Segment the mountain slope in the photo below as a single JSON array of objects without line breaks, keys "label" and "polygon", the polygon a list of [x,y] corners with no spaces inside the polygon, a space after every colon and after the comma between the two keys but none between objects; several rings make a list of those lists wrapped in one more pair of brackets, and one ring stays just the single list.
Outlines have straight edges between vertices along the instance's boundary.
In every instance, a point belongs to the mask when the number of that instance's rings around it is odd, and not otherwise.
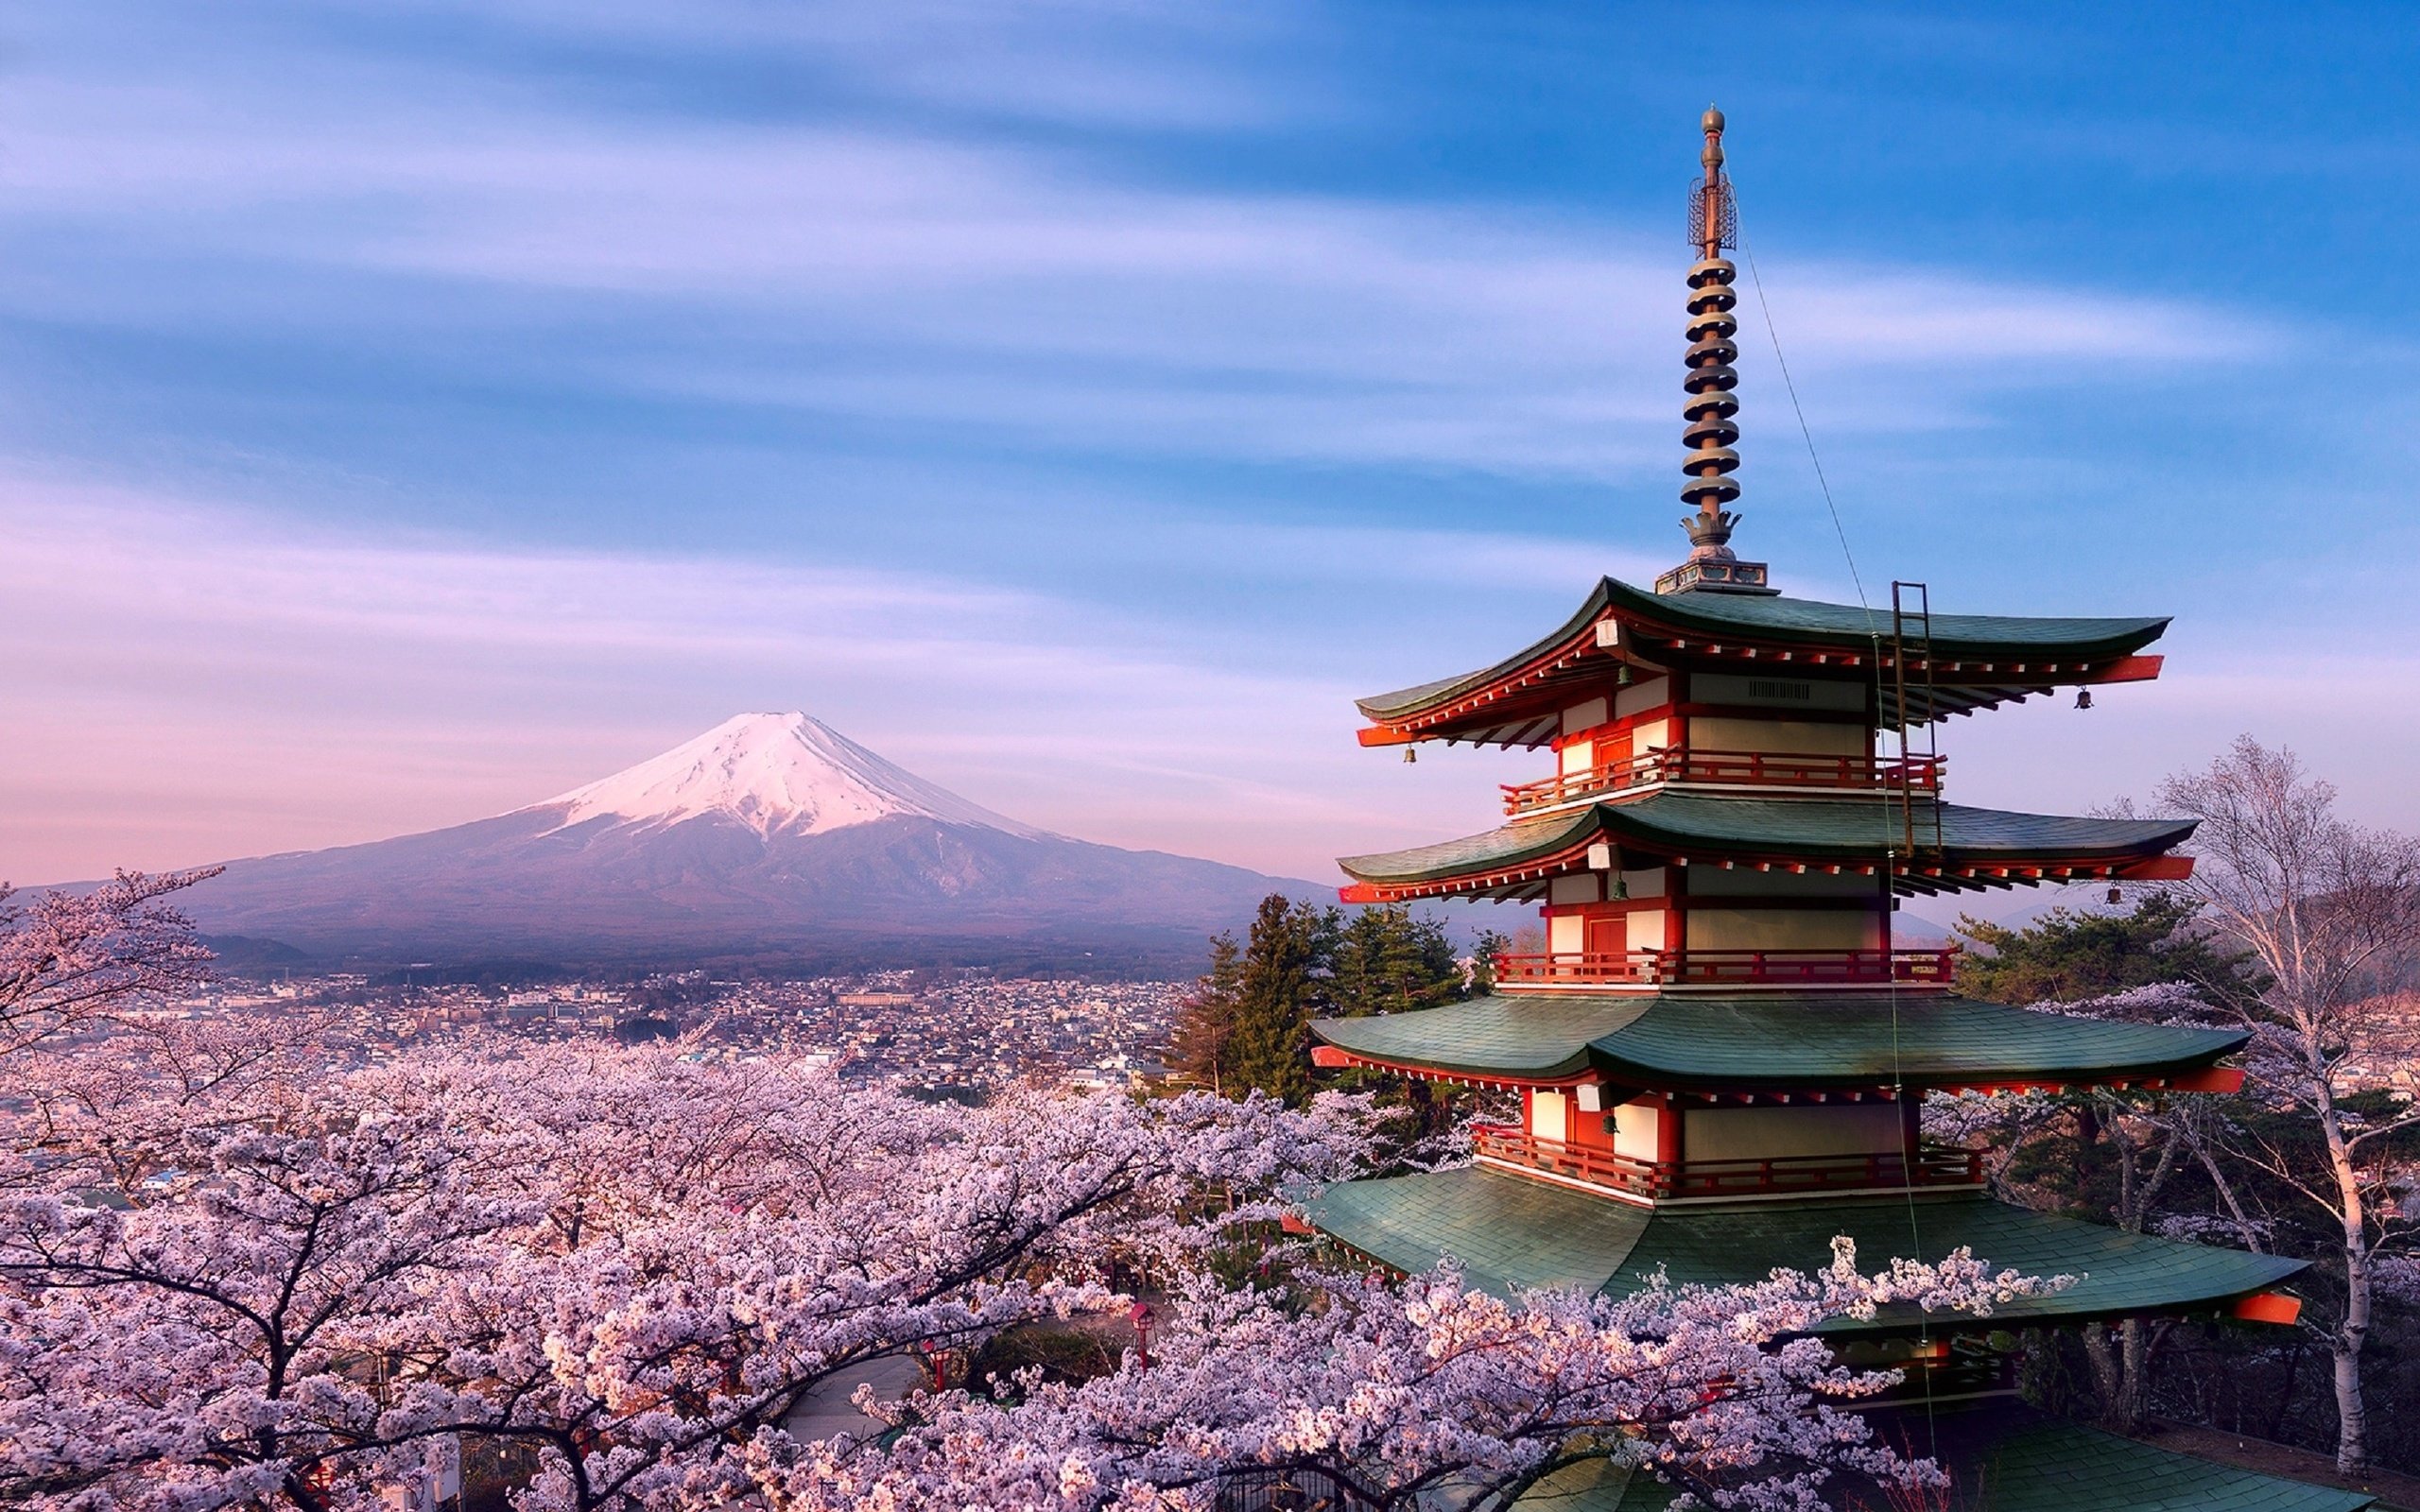
[{"label": "mountain slope", "polygon": [[990,828],[1028,839],[1056,838],[967,801],[855,744],[818,719],[794,712],[740,715],[666,753],[521,812],[560,809],[562,828],[602,816],[629,823],[666,825],[714,813],[739,821],[762,835],[820,833],[898,816]]},{"label": "mountain slope", "polygon": [[458,962],[504,956],[568,962],[656,961],[834,952],[912,959],[933,940],[1045,943],[1069,951],[1197,951],[1205,934],[1241,924],[1267,892],[1329,897],[1325,889],[1198,859],[1088,844],[1004,818],[908,773],[803,713],[741,715],[670,752],[540,804],[464,825],[363,845],[240,861],[192,892],[189,910],[205,932],[279,940],[320,957]]}]

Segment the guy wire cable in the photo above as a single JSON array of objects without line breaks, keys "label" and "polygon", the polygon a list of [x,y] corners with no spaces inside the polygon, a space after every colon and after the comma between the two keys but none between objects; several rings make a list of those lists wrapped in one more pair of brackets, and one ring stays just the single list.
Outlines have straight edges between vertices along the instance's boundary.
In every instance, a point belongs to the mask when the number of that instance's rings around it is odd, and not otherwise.
[{"label": "guy wire cable", "polygon": [[[1883,695],[1879,629],[1846,533],[1782,348],[1770,301],[1735,198],[1733,211],[1741,258],[1747,263],[1775,360],[1805,441],[1818,485],[1847,564],[1876,654],[1871,658],[1878,711]],[[1901,1018],[1895,964],[1886,947],[1883,965],[1892,1032],[1893,1092],[1904,1129],[1910,1122],[1901,1047]],[[1911,1243],[1919,1263],[1925,1260],[1918,1204],[1914,1193],[1915,1167],[1921,1149],[1921,1105],[1912,1122],[1917,1133],[1915,1147],[1909,1147],[1903,1136],[1903,1180]],[[1933,1374],[1929,1361],[1929,1315],[1919,1322],[1919,1344],[1927,1358],[1922,1375],[1929,1452],[1937,1458],[1939,1446]],[[1886,844],[1883,883],[1886,904],[1883,916],[1883,937],[1889,938],[1891,882],[1899,859],[1896,848]],[[1906,760],[1908,711],[1903,702],[1896,710],[1902,760]],[[1930,622],[1927,604],[1927,638],[1929,644]],[[1886,822],[1889,799],[1885,791],[1884,801]]]}]

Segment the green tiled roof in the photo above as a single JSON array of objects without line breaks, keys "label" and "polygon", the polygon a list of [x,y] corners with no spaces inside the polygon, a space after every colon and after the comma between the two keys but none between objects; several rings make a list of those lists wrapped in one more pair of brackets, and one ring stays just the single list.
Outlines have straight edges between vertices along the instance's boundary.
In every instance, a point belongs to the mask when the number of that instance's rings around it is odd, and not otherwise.
[{"label": "green tiled roof", "polygon": [[[1628,1276],[1639,1278],[1660,1263],[1674,1281],[1713,1284],[1748,1279],[1773,1264],[1810,1268],[1827,1263],[1832,1236],[1845,1234],[1857,1241],[1860,1261],[1870,1267],[1914,1250],[1916,1258],[1935,1260],[1962,1246],[1992,1264],[2030,1275],[2081,1274],[2085,1280],[2065,1291],[1996,1308],[1996,1319],[2066,1318],[2213,1306],[2268,1287],[2306,1267],[2303,1262],[2126,1233],[2110,1227],[2016,1207],[1977,1194],[1944,1197],[1770,1203],[1721,1210],[1667,1209],[1625,1262]],[[1887,1309],[1877,1323],[1912,1326],[1923,1314],[1911,1309]]]},{"label": "green tiled roof", "polygon": [[1771,994],[1659,999],[1655,1008],[1593,1042],[1601,1065],[1617,1081],[1627,1076],[1651,1085],[1817,1087],[1846,1079],[1888,1077],[1918,1086],[1957,1085],[1976,1080],[2084,1079],[2147,1076],[2206,1066],[2244,1046],[2249,1033],[2114,1022],[1975,1002],[1955,995],[1862,993],[1796,999]]},{"label": "green tiled roof", "polygon": [[[2210,1308],[2271,1286],[2304,1268],[2302,1262],[2166,1240],[2010,1206],[1978,1194],[1812,1200],[1646,1209],[1495,1169],[1472,1168],[1338,1184],[1305,1206],[1305,1214],[1319,1228],[1392,1267],[1420,1272],[1450,1254],[1462,1262],[1473,1282],[1492,1290],[1582,1285],[1617,1293],[1642,1284],[1660,1268],[1676,1283],[1725,1284],[1758,1280],[1776,1265],[1811,1270],[1828,1263],[1834,1235],[1856,1239],[1861,1263],[1872,1269],[1897,1256],[1935,1260],[1962,1246],[1981,1260],[2029,1275],[2082,1274],[2075,1287],[1997,1308],[1997,1322],[2065,1319]],[[1925,1317],[1914,1309],[1891,1309],[1858,1331],[1913,1328]]]},{"label": "green tiled roof", "polygon": [[1956,1086],[1981,1080],[2089,1080],[2146,1077],[2201,1069],[2241,1048],[2246,1033],[2113,1022],[1984,1004],[1946,994],[1880,992],[1563,993],[1495,997],[1404,1013],[1317,1022],[1310,1027],[1321,1040],[1376,1060],[1451,1073],[1550,1080],[1592,1067],[1613,1084],[1649,1088],[1812,1088],[1901,1080],[1915,1086]]},{"label": "green tiled roof", "polygon": [[[1663,596],[1608,577],[1599,587],[1608,604],[1677,627],[1768,635],[1776,638],[1863,647],[1877,634],[1889,638],[1892,622],[1889,610],[1792,598],[1695,592]],[[2169,622],[2168,617],[2083,617],[1987,615],[1938,613],[1931,616],[1930,637],[1937,659],[2018,659],[2020,653],[2035,649],[2073,657],[2116,656],[2133,653],[2160,636]]]},{"label": "green tiled roof", "polygon": [[[1513,823],[1479,834],[1406,850],[1340,858],[1340,868],[1361,882],[1403,885],[1498,869],[1559,851],[1599,832],[1617,841],[1676,853],[1720,851],[1810,860],[1875,861],[1903,841],[1899,806],[1881,795],[1853,799],[1752,799],[1662,792],[1627,803],[1606,804]],[[2038,857],[2100,859],[2157,854],[2190,837],[2195,821],[2046,816],[1939,803],[1940,829],[1946,863],[1955,866],[2016,862]],[[1935,805],[1919,802],[1915,816],[1918,833],[1929,839]]]},{"label": "green tiled roof", "polygon": [[1443,1071],[1520,1077],[1552,1078],[1579,1074],[1591,1066],[1590,1045],[1651,1012],[1661,1000],[1651,994],[1573,994],[1493,996],[1415,1011],[1314,1022],[1310,1030],[1326,1043],[1391,1063]]},{"label": "green tiled roof", "polygon": [[[1890,636],[1891,615],[1857,607],[1789,598],[1701,593],[1658,595],[1607,576],[1562,627],[1490,667],[1358,700],[1359,709],[1372,719],[1400,719],[1474,687],[1486,685],[1573,638],[1612,608],[1647,622],[1675,628],[1854,651],[1866,650],[1875,635]],[[2132,653],[2159,637],[2169,622],[2166,618],[2082,618],[1988,616],[1941,613],[1931,617],[1931,643],[1936,660],[2015,661],[2117,657]]]},{"label": "green tiled roof", "polygon": [[1358,880],[1400,883],[1451,877],[1477,870],[1490,870],[1555,853],[1593,833],[1601,824],[1599,808],[1587,808],[1516,821],[1482,833],[1393,852],[1339,858],[1339,868]]},{"label": "green tiled roof", "polygon": [[1424,1272],[1448,1253],[1461,1262],[1470,1283],[1500,1295],[1525,1289],[1558,1287],[1591,1290],[1604,1287],[1655,1216],[1646,1208],[1606,1200],[1550,1184],[1472,1167],[1409,1177],[1340,1183],[1328,1188],[1304,1209],[1310,1222],[1364,1254],[1405,1273]]},{"label": "green tiled roof", "polygon": [[[2010,1400],[1938,1407],[1929,1413],[1902,1409],[1876,1426],[1883,1440],[1938,1459],[1953,1477],[1962,1506],[1974,1498],[1997,1512],[2358,1512],[2375,1502],[2369,1494],[2308,1485],[2177,1453],[2044,1414]],[[1665,1512],[1677,1494],[1648,1472],[1616,1469],[1602,1461],[1588,1461],[1555,1472],[1514,1504],[1524,1512]]]},{"label": "green tiled roof", "polygon": [[[1712,797],[1665,792],[1628,804],[1605,805],[1608,825],[1621,833],[1772,848],[1836,850],[1864,855],[1899,842],[1903,827],[1900,806],[1879,796],[1853,799],[1789,799]],[[1982,860],[1994,851],[2070,855],[2132,854],[2166,849],[2191,835],[2195,821],[2048,816],[1919,800],[1915,815],[1920,835],[1928,829],[1937,806],[1945,848]]]}]

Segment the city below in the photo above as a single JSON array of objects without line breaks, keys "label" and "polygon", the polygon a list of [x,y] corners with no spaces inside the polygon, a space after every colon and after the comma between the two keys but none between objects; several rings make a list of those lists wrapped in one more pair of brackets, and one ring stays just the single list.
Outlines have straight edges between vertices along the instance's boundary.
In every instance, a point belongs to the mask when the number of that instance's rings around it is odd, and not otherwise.
[{"label": "city below", "polygon": [[414,1045],[441,1040],[495,1050],[512,1041],[690,1040],[696,1058],[738,1061],[773,1057],[827,1067],[845,1079],[892,1081],[909,1089],[970,1100],[1005,1086],[1047,1083],[1081,1090],[1138,1087],[1166,1078],[1160,1058],[1172,1020],[1191,984],[1167,981],[1114,982],[998,976],[977,970],[915,970],[774,981],[718,980],[702,971],[651,974],[633,981],[576,981],[533,988],[392,982],[357,973],[298,975],[265,983],[229,979],[164,1005],[170,1016],[199,1017],[229,1012],[323,1019],[323,1040],[340,1060],[371,1065]]}]

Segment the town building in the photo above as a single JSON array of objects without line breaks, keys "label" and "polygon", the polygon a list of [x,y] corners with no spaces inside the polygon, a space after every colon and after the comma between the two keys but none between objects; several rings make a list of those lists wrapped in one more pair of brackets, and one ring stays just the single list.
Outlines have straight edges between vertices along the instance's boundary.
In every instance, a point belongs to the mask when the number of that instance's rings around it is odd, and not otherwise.
[{"label": "town building", "polygon": [[[1315,1060],[1518,1094],[1520,1122],[1478,1130],[1470,1166],[1331,1186],[1305,1214],[1332,1242],[1393,1270],[1419,1272],[1450,1256],[1489,1289],[1751,1282],[1777,1267],[1820,1270],[1845,1234],[1869,1270],[1899,1256],[1936,1262],[1962,1246],[1996,1266],[2080,1280],[1977,1319],[1892,1309],[1836,1336],[1849,1359],[1908,1371],[1888,1440],[1942,1460],[1994,1507],[2355,1509],[2370,1499],[2193,1460],[2027,1409],[2014,1396],[2009,1331],[2179,1314],[2290,1323],[2299,1304],[2280,1289],[2303,1263],[2138,1234],[2006,1204],[1988,1194],[1978,1153],[1927,1143],[1919,1115],[1929,1094],[2103,1087],[2187,1093],[2234,1090],[2245,1033],[2072,1017],[1969,1001],[1954,991],[1950,952],[1894,941],[1893,910],[1907,897],[2083,882],[2114,887],[2184,878],[2190,822],[2034,815],[1952,803],[1931,730],[1949,715],[2157,676],[2164,618],[2052,618],[1933,613],[1919,585],[1895,585],[1890,606],[1837,605],[1786,597],[1730,546],[1738,515],[1735,265],[1720,113],[1708,112],[1688,288],[1684,463],[1689,557],[1648,590],[1604,577],[1562,626],[1484,669],[1362,700],[1365,747],[1459,742],[1541,751],[1552,770],[1504,793],[1502,825],[1432,846],[1344,859],[1347,902],[1482,899],[1540,904],[1543,949],[1498,958],[1491,995],[1427,1010],[1317,1022]],[[1651,1477],[1592,1468],[1551,1487],[1564,1512],[1657,1507],[1672,1494]]]}]

